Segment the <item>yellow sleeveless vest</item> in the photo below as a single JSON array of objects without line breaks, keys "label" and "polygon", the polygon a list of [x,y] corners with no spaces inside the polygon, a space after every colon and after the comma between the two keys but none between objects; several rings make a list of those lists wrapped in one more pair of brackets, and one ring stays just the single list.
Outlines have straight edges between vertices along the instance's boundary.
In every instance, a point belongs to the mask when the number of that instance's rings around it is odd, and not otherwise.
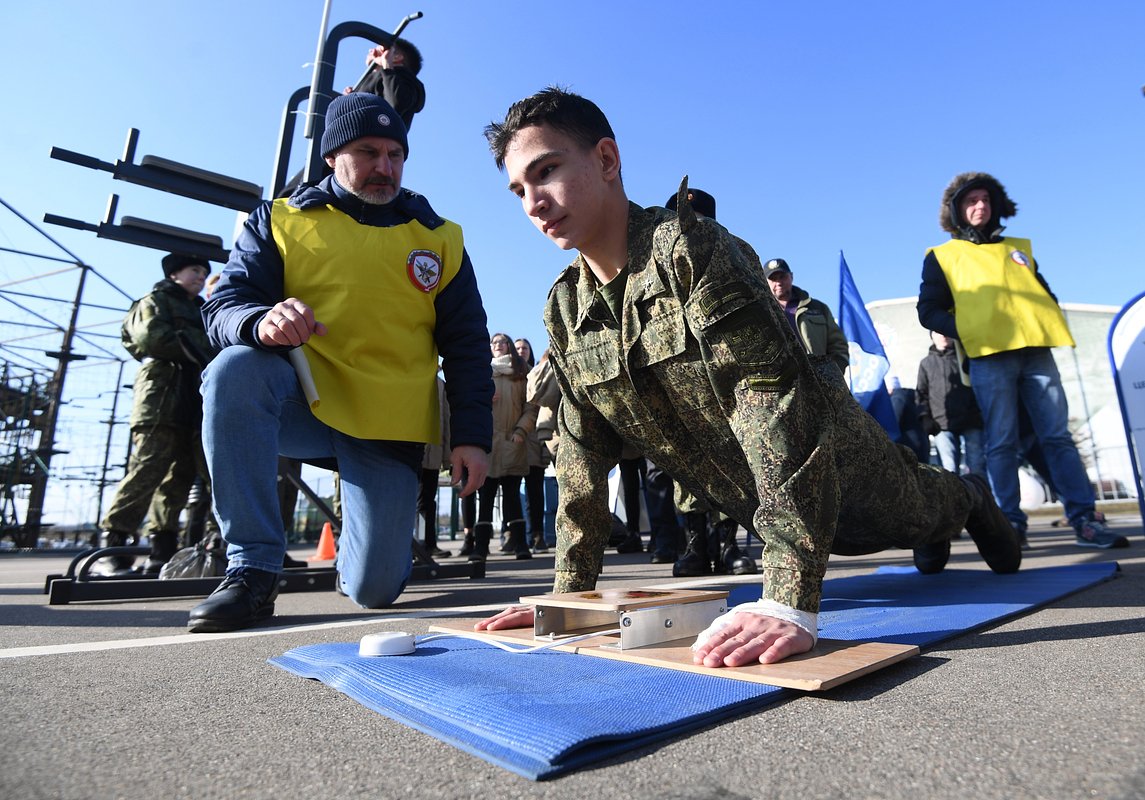
[{"label": "yellow sleeveless vest", "polygon": [[274,201],[271,217],[272,234],[283,260],[285,296],[298,298],[313,308],[316,320],[328,326],[326,336],[314,336],[301,348],[311,369],[320,400],[311,407],[316,417],[330,427],[357,438],[436,443],[440,441],[436,378],[438,355],[434,339],[436,295],[456,277],[462,261],[463,237],[460,227],[448,221],[432,231],[416,221],[390,227],[363,225],[330,206],[299,211],[284,200]]},{"label": "yellow sleeveless vest", "polygon": [[956,238],[929,250],[938,260],[953,295],[955,320],[961,342],[968,356],[973,358],[1030,347],[1074,346],[1074,341],[1060,308],[1037,279],[1030,240],[1006,237],[998,243],[976,244]]}]

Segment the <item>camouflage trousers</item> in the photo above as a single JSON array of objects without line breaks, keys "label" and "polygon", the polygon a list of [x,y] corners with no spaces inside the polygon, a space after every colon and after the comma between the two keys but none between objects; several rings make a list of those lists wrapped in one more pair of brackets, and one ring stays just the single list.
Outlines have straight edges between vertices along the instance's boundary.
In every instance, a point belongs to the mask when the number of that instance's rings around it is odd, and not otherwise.
[{"label": "camouflage trousers", "polygon": [[100,524],[102,529],[134,536],[147,516],[147,534],[163,531],[179,534],[180,529],[179,517],[187,502],[190,489],[197,475],[207,475],[199,430],[171,425],[138,426],[132,430],[132,449],[124,478],[120,481],[110,507]]},{"label": "camouflage trousers", "polygon": [[[827,400],[825,411],[833,418],[830,425],[816,425],[821,437],[814,444],[801,433],[808,430],[797,402],[789,406],[784,397],[744,396],[744,405],[731,421],[739,434],[758,490],[759,502],[752,519],[755,531],[783,531],[783,535],[764,536],[764,577],[768,596],[810,611],[818,606],[829,554],[850,555],[872,554],[891,548],[912,548],[954,537],[962,528],[971,508],[970,495],[958,477],[937,467],[920,464],[912,450],[892,442],[880,425],[854,401],[838,370],[818,358],[813,372],[800,378],[806,385],[814,381]],[[807,457],[792,471],[786,457],[801,450]],[[761,418],[768,419],[762,429],[751,429]],[[808,557],[815,563],[809,571]]]},{"label": "camouflage trousers", "polygon": [[694,512],[711,514],[714,522],[721,522],[728,519],[727,515],[715,509],[704,499],[693,494],[689,489],[678,482],[674,482],[674,501],[678,511],[683,514],[693,513]]}]

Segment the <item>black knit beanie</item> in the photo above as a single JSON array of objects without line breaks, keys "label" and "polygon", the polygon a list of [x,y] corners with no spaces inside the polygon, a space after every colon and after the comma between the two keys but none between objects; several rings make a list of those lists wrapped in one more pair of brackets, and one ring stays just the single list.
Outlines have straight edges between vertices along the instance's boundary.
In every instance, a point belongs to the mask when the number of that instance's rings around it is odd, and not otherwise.
[{"label": "black knit beanie", "polygon": [[340,96],[330,103],[326,113],[325,128],[321,141],[321,156],[325,158],[345,145],[359,138],[370,136],[389,138],[400,143],[408,159],[409,150],[406,129],[402,120],[389,103],[373,93],[356,92]]},{"label": "black knit beanie", "polygon": [[195,256],[177,253],[170,253],[163,258],[161,263],[165,279],[168,278],[173,274],[188,266],[196,265],[203,266],[209,275],[211,270],[210,264],[207,259]]}]

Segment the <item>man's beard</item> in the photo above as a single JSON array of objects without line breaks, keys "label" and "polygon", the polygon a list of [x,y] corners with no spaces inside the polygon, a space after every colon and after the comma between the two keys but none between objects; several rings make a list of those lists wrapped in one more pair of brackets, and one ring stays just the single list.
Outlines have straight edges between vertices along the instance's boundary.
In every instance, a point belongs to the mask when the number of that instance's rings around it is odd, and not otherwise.
[{"label": "man's beard", "polygon": [[385,183],[378,181],[371,181],[360,189],[350,191],[350,193],[365,203],[372,205],[384,205],[396,198],[399,189],[392,181]]},{"label": "man's beard", "polygon": [[392,178],[378,177],[368,178],[365,184],[358,188],[353,188],[353,182],[348,168],[342,166],[341,162],[335,162],[335,177],[340,185],[349,193],[363,202],[372,205],[382,205],[387,204],[397,197],[400,187]]}]

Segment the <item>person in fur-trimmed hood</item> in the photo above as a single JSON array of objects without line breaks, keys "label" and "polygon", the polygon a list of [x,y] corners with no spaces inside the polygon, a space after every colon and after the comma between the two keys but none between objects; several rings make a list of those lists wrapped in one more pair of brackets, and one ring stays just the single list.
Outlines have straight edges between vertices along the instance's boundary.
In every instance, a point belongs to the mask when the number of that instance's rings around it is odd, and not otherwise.
[{"label": "person in fur-trimmed hood", "polygon": [[917,309],[922,326],[956,340],[969,362],[970,381],[983,416],[987,442],[987,470],[997,503],[1024,539],[1028,519],[1019,506],[1018,404],[1022,403],[1028,411],[1080,547],[1106,548],[1128,546],[1128,540],[1107,530],[1095,514],[1094,493],[1068,428],[1068,407],[1051,347],[1074,345],[1066,320],[1044,277],[1039,273],[1030,240],[1004,236],[1001,221],[1016,215],[1017,206],[997,179],[985,172],[967,172],[956,176],[944,190],[939,215],[941,227],[952,235],[949,241],[926,251]]}]

